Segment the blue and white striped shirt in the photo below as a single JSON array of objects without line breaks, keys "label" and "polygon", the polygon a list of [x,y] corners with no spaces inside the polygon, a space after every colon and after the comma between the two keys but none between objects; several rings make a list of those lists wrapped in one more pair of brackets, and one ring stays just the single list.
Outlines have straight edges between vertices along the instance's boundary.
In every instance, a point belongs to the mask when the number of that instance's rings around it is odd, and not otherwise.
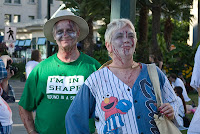
[{"label": "blue and white striped shirt", "polygon": [[[91,74],[85,82],[76,96],[69,109],[66,116],[66,129],[67,133],[85,133],[89,132],[88,122],[87,118],[96,116],[99,120],[95,122],[96,128],[99,134],[105,134],[109,133],[120,134],[137,134],[141,133],[148,134],[160,134],[154,120],[153,115],[158,111],[154,103],[156,103],[156,99],[153,87],[149,77],[146,64],[142,64],[142,69],[132,88],[132,89],[117,77],[106,67]],[[177,109],[178,103],[176,99],[176,95],[169,82],[166,76],[162,72],[159,68],[157,68],[160,84],[162,98],[164,103],[169,103],[173,108],[175,112],[175,119],[177,116]],[[81,110],[81,114],[79,113]]]}]

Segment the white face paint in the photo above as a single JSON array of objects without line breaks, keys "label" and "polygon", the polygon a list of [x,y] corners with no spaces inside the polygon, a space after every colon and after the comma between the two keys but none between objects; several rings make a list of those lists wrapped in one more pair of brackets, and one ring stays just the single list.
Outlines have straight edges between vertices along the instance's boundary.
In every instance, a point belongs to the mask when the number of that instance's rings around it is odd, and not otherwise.
[{"label": "white face paint", "polygon": [[75,26],[73,22],[69,20],[61,20],[63,21],[59,21],[56,25],[54,36],[55,39],[59,47],[59,48],[69,51],[73,49],[76,45],[78,36],[77,37],[77,32]]},{"label": "white face paint", "polygon": [[128,56],[133,56],[133,54],[135,50],[134,33],[132,29],[128,25],[120,29],[115,31],[112,36],[111,42],[112,48],[112,50],[111,50],[114,55],[120,60],[120,59],[125,58]]},{"label": "white face paint", "polygon": [[57,32],[56,33],[56,39],[59,41],[64,40],[65,36],[67,35],[74,39],[75,37],[76,39],[76,32],[72,32],[68,30],[64,31],[66,30],[61,30]]}]

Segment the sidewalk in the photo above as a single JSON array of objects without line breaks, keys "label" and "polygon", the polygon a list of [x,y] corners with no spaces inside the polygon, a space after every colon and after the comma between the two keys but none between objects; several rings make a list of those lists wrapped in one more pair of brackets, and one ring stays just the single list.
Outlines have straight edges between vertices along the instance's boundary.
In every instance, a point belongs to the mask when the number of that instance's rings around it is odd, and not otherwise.
[{"label": "sidewalk", "polygon": [[12,109],[13,125],[13,129],[12,134],[27,134],[26,130],[20,118],[19,113],[18,107],[18,103],[20,99],[24,88],[25,82],[21,82],[18,80],[9,80],[9,83],[13,88],[15,92],[15,95],[16,99],[15,103],[9,103],[10,108]]}]

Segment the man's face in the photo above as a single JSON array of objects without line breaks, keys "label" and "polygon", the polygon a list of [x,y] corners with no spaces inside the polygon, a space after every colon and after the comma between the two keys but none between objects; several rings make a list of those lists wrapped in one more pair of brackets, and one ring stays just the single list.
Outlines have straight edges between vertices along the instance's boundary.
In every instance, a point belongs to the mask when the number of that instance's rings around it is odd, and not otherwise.
[{"label": "man's face", "polygon": [[63,49],[65,51],[70,51],[76,47],[77,39],[79,35],[79,30],[78,32],[75,26],[74,22],[73,22],[70,20],[62,20],[58,22],[57,23],[55,27],[54,34],[54,39],[55,39],[57,44],[58,44],[59,49]]},{"label": "man's face", "polygon": [[133,33],[133,31],[130,27],[130,25],[129,27],[128,25],[120,29],[115,31],[112,36],[111,42],[111,46],[112,46],[111,52],[116,55],[120,59],[124,57],[124,58],[128,56],[132,57],[133,54],[135,50],[134,31]]}]

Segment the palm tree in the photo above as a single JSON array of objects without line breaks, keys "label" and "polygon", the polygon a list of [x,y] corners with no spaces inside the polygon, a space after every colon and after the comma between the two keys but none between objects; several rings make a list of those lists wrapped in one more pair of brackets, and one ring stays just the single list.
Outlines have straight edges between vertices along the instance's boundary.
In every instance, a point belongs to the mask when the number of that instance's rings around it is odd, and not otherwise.
[{"label": "palm tree", "polygon": [[[148,18],[149,8],[147,6],[145,1],[143,0],[138,0],[137,2],[139,9],[139,13],[138,30],[139,30],[138,37],[138,41],[136,51],[137,52],[136,59],[141,62],[147,63],[149,60],[149,52],[148,37],[147,39],[148,35]],[[144,52],[145,49],[145,54]]]},{"label": "palm tree", "polygon": [[168,0],[164,3],[166,4],[162,7],[162,12],[165,17],[164,28],[164,37],[166,44],[168,52],[170,49],[172,34],[174,25],[173,24],[172,19],[185,20],[183,19],[188,18],[190,17],[183,14],[187,14],[188,11],[189,13],[192,4],[192,0],[177,0],[176,2],[173,0]]}]

